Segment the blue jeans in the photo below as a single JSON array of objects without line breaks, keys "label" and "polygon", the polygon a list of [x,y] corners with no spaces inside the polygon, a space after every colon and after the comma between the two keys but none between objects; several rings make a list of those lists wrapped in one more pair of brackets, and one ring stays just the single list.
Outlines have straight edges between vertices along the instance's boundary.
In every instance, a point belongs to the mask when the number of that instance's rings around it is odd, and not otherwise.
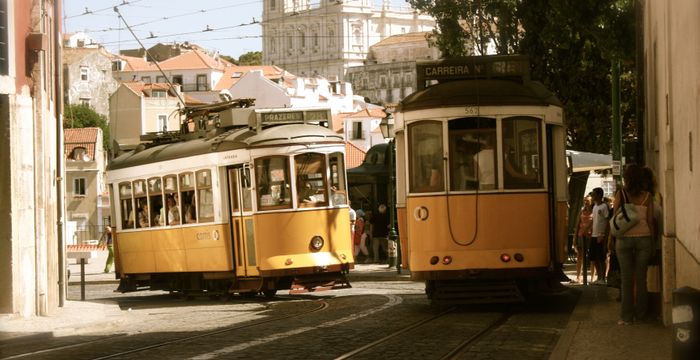
[{"label": "blue jeans", "polygon": [[641,320],[645,318],[647,311],[648,302],[647,283],[647,270],[652,252],[652,240],[650,236],[643,237],[618,237],[616,240],[616,251],[620,267],[621,283],[621,319],[628,322],[632,322],[634,318]]}]

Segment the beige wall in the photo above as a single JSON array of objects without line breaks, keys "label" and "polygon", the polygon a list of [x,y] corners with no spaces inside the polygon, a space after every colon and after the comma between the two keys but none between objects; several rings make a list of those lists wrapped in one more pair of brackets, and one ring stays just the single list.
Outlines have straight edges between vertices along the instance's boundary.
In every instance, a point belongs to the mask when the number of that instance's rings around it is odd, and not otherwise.
[{"label": "beige wall", "polygon": [[686,35],[700,33],[700,2],[693,0],[644,1],[645,34],[644,47],[645,58],[646,116],[645,120],[647,132],[644,140],[648,161],[656,170],[659,180],[660,191],[664,196],[664,282],[665,320],[668,325],[673,289],[684,286],[700,288],[700,201],[700,121],[700,44]]},{"label": "beige wall", "polygon": [[143,109],[142,98],[129,89],[122,85],[117,90],[110,98],[110,136],[113,141],[115,138],[121,147],[131,147],[139,144],[139,137],[141,133],[141,120],[143,116]]}]

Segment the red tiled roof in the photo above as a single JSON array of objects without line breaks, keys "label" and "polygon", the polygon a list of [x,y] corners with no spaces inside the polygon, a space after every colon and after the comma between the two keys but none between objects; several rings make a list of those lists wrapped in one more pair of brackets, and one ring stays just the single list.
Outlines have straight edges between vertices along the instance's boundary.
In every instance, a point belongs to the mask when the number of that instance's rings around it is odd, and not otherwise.
[{"label": "red tiled roof", "polygon": [[347,141],[345,146],[346,150],[345,162],[346,160],[346,169],[348,169],[360,166],[363,162],[366,155],[366,152],[352,143]]},{"label": "red tiled roof", "polygon": [[370,108],[366,108],[359,111],[348,116],[350,118],[364,118],[368,117],[379,118],[383,118],[387,116],[387,115],[383,110],[379,108],[375,108],[369,109]]},{"label": "red tiled roof", "polygon": [[[210,69],[224,71],[227,63],[221,60],[216,59],[207,54],[203,51],[197,49],[193,49],[163,61],[159,63],[161,69],[165,71],[172,70]],[[121,56],[122,59],[127,62],[124,71],[159,71],[154,63],[148,62],[144,59],[139,57]]]},{"label": "red tiled roof", "polygon": [[345,118],[349,116],[351,114],[347,113],[338,113],[332,117],[332,130],[336,132],[337,133],[342,133],[344,129],[344,126]]},{"label": "red tiled roof", "polygon": [[123,85],[124,85],[135,93],[140,96],[149,96],[145,90],[166,90],[172,96],[176,96],[174,93],[174,89],[171,88],[170,84],[164,83],[151,83],[147,84],[140,81],[135,81],[133,82],[124,82]]},{"label": "red tiled roof", "polygon": [[87,128],[74,128],[64,129],[64,155],[66,158],[70,156],[75,148],[80,147],[85,148],[88,155],[94,160],[95,156],[96,142],[102,140],[97,138],[99,129],[94,127],[89,127]]},{"label": "red tiled roof", "polygon": [[[276,66],[242,66],[234,65],[225,68],[224,73],[219,82],[215,85],[214,90],[219,91],[224,89],[228,89],[232,86],[245,74],[254,70],[263,70],[263,76],[268,79],[278,79],[284,75],[284,70]],[[234,77],[233,74],[241,74],[238,76]]]}]

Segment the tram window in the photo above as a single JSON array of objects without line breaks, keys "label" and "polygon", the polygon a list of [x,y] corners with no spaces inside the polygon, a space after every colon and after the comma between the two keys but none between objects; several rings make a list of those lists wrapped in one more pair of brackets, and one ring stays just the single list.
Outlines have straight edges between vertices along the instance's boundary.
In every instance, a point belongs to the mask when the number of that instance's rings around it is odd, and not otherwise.
[{"label": "tram window", "polygon": [[241,174],[242,190],[242,199],[243,207],[244,211],[252,211],[252,196],[251,179],[251,175],[250,168],[246,166],[243,169]]},{"label": "tram window", "polygon": [[214,221],[214,215],[213,194],[212,187],[211,170],[202,170],[196,172],[197,184],[197,196],[199,216],[199,222],[210,222]]},{"label": "tram window", "polygon": [[194,174],[190,172],[179,175],[180,183],[179,181],[180,193],[180,208],[182,212],[181,219],[183,219],[183,223],[196,223],[196,209],[194,179]]},{"label": "tram window", "polygon": [[538,188],[542,187],[542,178],[543,178],[541,162],[542,162],[541,151],[541,122],[538,118],[522,117],[504,118],[502,123],[503,139],[503,146],[504,188],[509,189]]},{"label": "tram window", "polygon": [[489,118],[471,117],[451,120],[448,125],[450,180],[450,189],[454,191],[475,190],[487,190],[496,189],[498,176],[496,165],[496,120]]},{"label": "tram window", "polygon": [[289,183],[289,176],[288,157],[279,156],[271,157],[261,158],[255,160],[255,167],[258,209],[262,210],[266,210],[284,208],[291,208],[291,191]]},{"label": "tram window", "polygon": [[297,182],[296,181],[298,206],[303,207],[325,206],[328,204],[325,155],[316,153],[307,153],[294,156],[295,167]]},{"label": "tram window", "polygon": [[442,158],[442,123],[435,121],[423,121],[409,126],[409,156],[410,188],[411,192],[436,192],[444,190],[444,168]]},{"label": "tram window", "polygon": [[179,225],[181,222],[179,205],[180,203],[178,194],[179,195],[177,187],[177,176],[173,175],[168,175],[163,178],[164,184],[166,210],[165,208],[166,224],[169,225]]},{"label": "tram window", "polygon": [[347,204],[347,197],[345,173],[343,157],[343,153],[334,153],[329,155],[330,178],[331,192],[331,201],[334,206]]},{"label": "tram window", "polygon": [[134,215],[132,197],[132,188],[130,183],[119,184],[119,189],[120,207],[122,218],[122,229],[129,229],[134,228]]},{"label": "tram window", "polygon": [[146,182],[143,180],[137,180],[133,182],[135,202],[136,206],[135,224],[137,228],[147,227],[150,225],[148,209],[148,202],[146,188]]},{"label": "tram window", "polygon": [[165,211],[163,208],[163,198],[161,182],[161,178],[152,178],[148,180],[148,190],[150,217],[151,221],[150,226],[160,226],[164,225],[165,221]]}]

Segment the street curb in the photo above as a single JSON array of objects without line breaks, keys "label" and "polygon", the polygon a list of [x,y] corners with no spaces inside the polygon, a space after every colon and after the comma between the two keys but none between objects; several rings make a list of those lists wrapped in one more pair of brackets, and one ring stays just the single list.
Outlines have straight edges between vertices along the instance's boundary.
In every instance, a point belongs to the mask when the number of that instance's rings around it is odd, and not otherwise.
[{"label": "street curb", "polygon": [[568,353],[578,331],[581,321],[576,319],[583,319],[589,316],[593,302],[593,298],[589,291],[585,291],[576,289],[581,292],[579,298],[574,309],[570,315],[567,325],[550,355],[549,360],[564,360],[568,358]]}]

